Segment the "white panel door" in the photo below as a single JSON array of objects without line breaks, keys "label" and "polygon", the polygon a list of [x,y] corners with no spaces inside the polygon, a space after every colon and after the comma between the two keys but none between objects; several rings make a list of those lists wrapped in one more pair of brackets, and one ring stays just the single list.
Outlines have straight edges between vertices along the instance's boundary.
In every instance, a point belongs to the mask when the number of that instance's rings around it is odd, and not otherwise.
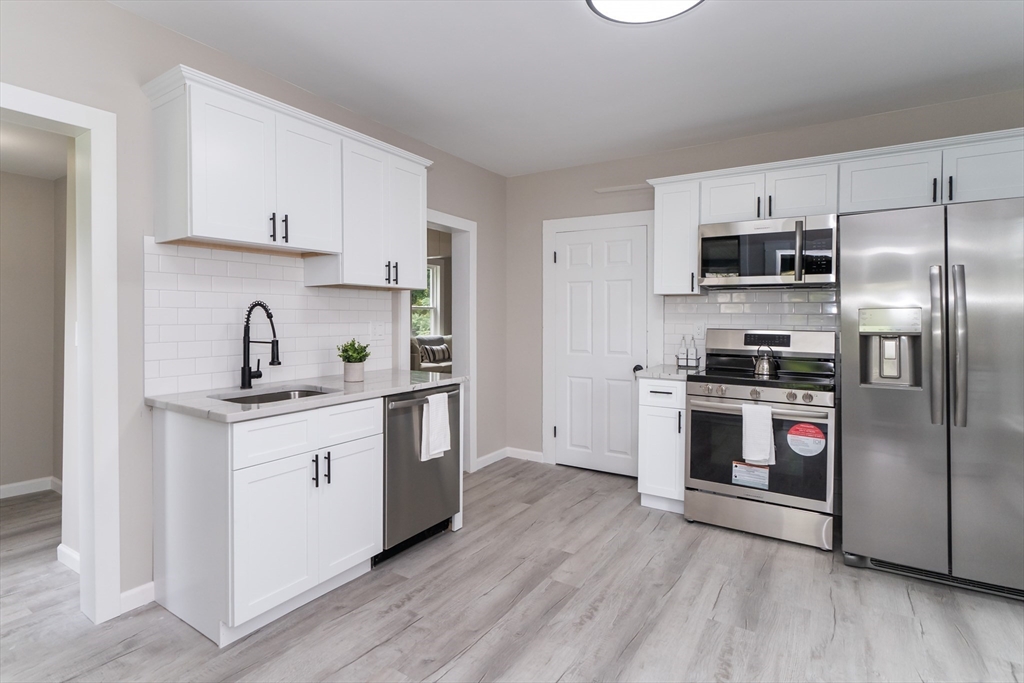
[{"label": "white panel door", "polygon": [[942,151],[901,154],[844,163],[840,163],[839,206],[840,213],[850,213],[926,206],[941,203],[940,177],[942,172]]},{"label": "white panel door", "polygon": [[341,193],[342,139],[340,135],[303,121],[279,114],[277,118],[277,211],[282,222],[287,220],[287,233],[283,224],[279,227],[277,243],[308,251],[340,253],[342,249],[341,214],[342,208]]},{"label": "white panel door", "polygon": [[646,225],[630,227],[557,233],[555,240],[557,253],[556,274],[556,345],[555,362],[556,384],[556,463],[633,476],[637,475],[635,389],[633,366],[646,363],[647,305],[647,260]]},{"label": "white panel door", "polygon": [[388,220],[389,224],[389,237],[388,258],[393,261],[393,285],[406,289],[424,289],[427,284],[427,270],[426,171],[425,166],[391,155],[389,166],[390,183]]},{"label": "white panel door", "polygon": [[319,581],[322,582],[380,553],[383,548],[383,435],[378,435],[321,449],[319,501]]},{"label": "white panel door", "polygon": [[685,417],[681,409],[649,406],[639,406],[639,465],[638,488],[639,492],[677,500],[684,500],[684,439]]},{"label": "white panel door", "polygon": [[389,155],[381,150],[346,138],[343,142],[343,276],[346,284],[358,284],[382,287],[389,284],[386,279],[390,272],[385,263],[391,259],[386,255],[387,245],[387,219]]},{"label": "white panel door", "polygon": [[275,114],[270,110],[220,92],[193,85],[190,89],[191,127],[192,234],[199,237],[260,245],[271,244],[271,214],[276,208]]},{"label": "white panel door", "polygon": [[1020,197],[1024,195],[1024,137],[1010,140],[952,148],[943,151],[942,167],[945,181],[942,190],[944,203],[956,203]]},{"label": "white panel door", "polygon": [[781,218],[836,213],[838,209],[838,164],[820,166],[796,168],[765,173],[765,191],[767,195],[767,214],[769,218]]},{"label": "white panel door", "polygon": [[766,217],[766,208],[763,204],[765,184],[765,175],[760,173],[748,175],[724,177],[701,181],[701,193],[700,222],[704,224],[750,220]]},{"label": "white panel door", "polygon": [[697,273],[698,228],[700,220],[699,207],[699,181],[655,186],[654,275],[654,294],[695,294],[699,291],[696,283]]},{"label": "white panel door", "polygon": [[318,492],[313,480],[315,453],[305,453],[235,471],[233,475],[232,506],[233,533],[232,560],[233,576],[232,625],[238,625],[314,587],[318,582],[318,521],[317,514]]}]

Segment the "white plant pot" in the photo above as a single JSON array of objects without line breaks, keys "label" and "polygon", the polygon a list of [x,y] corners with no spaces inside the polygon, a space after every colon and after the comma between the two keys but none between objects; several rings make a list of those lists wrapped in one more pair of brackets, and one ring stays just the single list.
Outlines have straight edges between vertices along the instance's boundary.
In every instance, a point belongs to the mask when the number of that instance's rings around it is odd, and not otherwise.
[{"label": "white plant pot", "polygon": [[344,365],[344,382],[362,382],[364,379],[364,362],[355,363],[345,362]]}]

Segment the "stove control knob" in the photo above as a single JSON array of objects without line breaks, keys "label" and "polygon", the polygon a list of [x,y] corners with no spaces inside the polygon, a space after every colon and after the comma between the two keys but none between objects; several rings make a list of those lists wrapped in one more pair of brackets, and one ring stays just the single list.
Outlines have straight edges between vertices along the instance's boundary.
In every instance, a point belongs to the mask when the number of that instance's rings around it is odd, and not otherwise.
[{"label": "stove control knob", "polygon": [[705,394],[709,395],[711,394],[713,390],[712,385],[708,384],[703,385],[703,390]]},{"label": "stove control knob", "polygon": [[798,396],[796,392],[794,391],[789,391],[786,395],[787,400],[792,402],[797,400]]},{"label": "stove control knob", "polygon": [[810,403],[814,400],[814,396],[813,394],[809,392],[805,392],[802,397],[802,400],[806,403]]},{"label": "stove control knob", "polygon": [[761,391],[755,388],[754,388],[750,390],[750,395],[752,399],[759,399],[761,396]]},{"label": "stove control knob", "polygon": [[723,385],[719,385],[716,389],[716,393],[720,396],[725,396],[726,394],[726,387]]}]

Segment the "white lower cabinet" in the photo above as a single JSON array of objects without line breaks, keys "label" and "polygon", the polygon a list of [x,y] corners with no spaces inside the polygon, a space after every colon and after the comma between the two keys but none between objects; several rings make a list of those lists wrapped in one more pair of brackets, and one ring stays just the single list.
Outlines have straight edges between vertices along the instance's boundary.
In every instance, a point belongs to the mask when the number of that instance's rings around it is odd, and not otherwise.
[{"label": "white lower cabinet", "polygon": [[321,483],[319,489],[319,580],[324,581],[374,556],[383,551],[383,435],[379,435],[325,448],[321,454]]},{"label": "white lower cabinet", "polygon": [[317,506],[319,497],[312,478],[314,454],[304,453],[233,472],[232,490],[233,546],[233,576],[232,625],[241,624],[319,584],[317,559],[319,543]]},{"label": "white lower cabinet", "polygon": [[638,459],[638,489],[641,494],[641,505],[681,513],[684,496],[685,458],[685,437],[686,419],[684,403],[685,395],[685,383],[673,380],[641,380],[640,387]]}]

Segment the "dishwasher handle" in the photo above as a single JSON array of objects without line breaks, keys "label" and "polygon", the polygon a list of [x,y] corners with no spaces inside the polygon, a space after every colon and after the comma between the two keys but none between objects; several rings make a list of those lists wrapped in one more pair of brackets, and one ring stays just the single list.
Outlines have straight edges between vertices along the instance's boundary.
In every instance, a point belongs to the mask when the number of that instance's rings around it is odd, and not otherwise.
[{"label": "dishwasher handle", "polygon": [[[387,406],[388,410],[424,405],[428,402],[428,398],[422,398],[418,399],[414,399],[398,401],[390,401]],[[457,387],[454,389],[441,392],[435,392],[438,393],[455,394],[459,392],[461,388]]]}]

